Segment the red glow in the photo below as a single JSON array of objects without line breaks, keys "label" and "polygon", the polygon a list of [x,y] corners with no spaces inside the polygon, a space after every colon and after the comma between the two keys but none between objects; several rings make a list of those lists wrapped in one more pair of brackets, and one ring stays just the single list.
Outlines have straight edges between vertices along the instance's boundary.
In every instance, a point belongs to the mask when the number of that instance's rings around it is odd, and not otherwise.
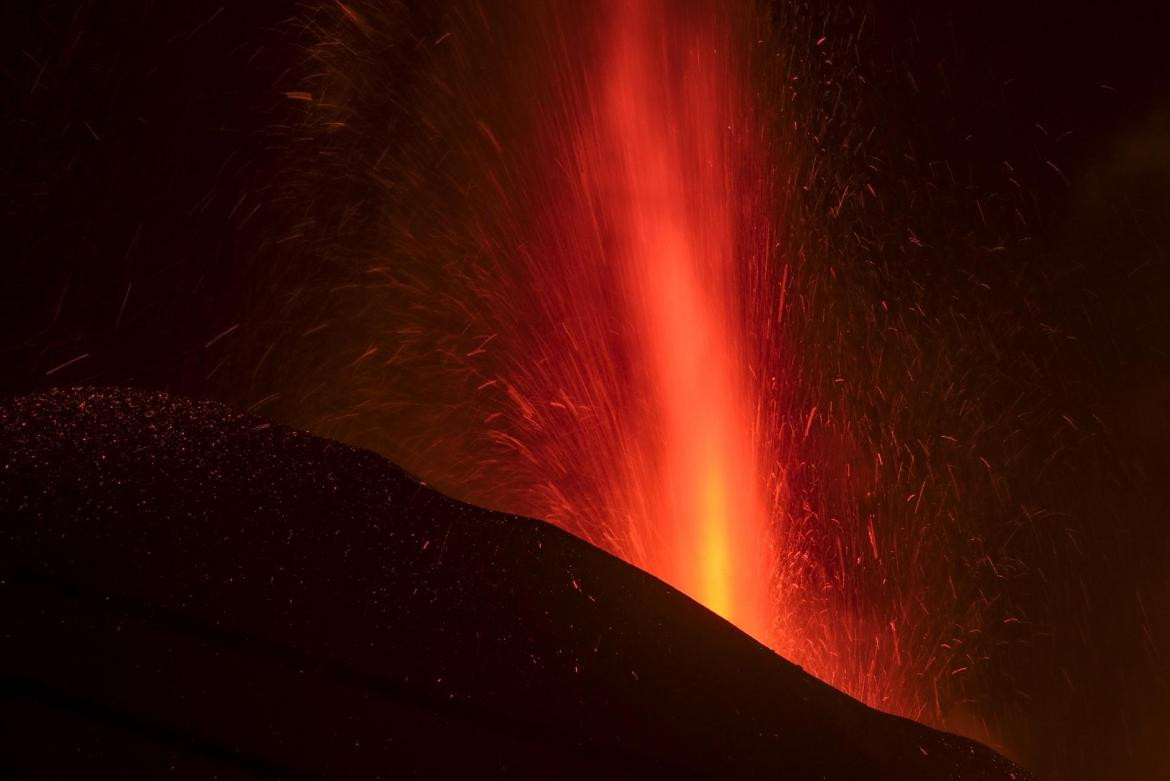
[{"label": "red glow", "polygon": [[628,321],[631,360],[646,389],[652,426],[629,426],[643,438],[628,451],[637,455],[614,488],[637,496],[610,498],[616,506],[648,507],[646,515],[627,517],[631,538],[641,541],[637,562],[763,641],[770,641],[775,630],[771,572],[774,552],[752,436],[751,415],[755,405],[742,351],[737,280],[739,183],[733,179],[735,127],[750,112],[737,109],[738,92],[725,67],[726,45],[716,25],[657,25],[643,2],[618,5],[612,20],[611,43],[603,57],[599,87],[590,97],[594,124],[577,139],[579,159],[598,163],[581,173],[595,196],[594,210],[567,214],[567,219],[600,219],[612,228],[610,260],[615,266]]},{"label": "red glow", "polygon": [[763,11],[754,0],[612,0],[584,3],[517,0],[495,15],[475,4],[459,5],[419,73],[403,148],[388,150],[382,114],[360,110],[386,86],[377,58],[353,55],[370,45],[366,30],[345,16],[346,44],[319,47],[331,79],[319,127],[331,165],[364,150],[375,193],[390,204],[367,245],[330,248],[336,263],[361,266],[353,284],[337,288],[340,313],[354,335],[331,366],[341,373],[312,391],[328,413],[312,425],[328,435],[379,450],[460,499],[550,521],[667,581],[825,681],[881,709],[974,733],[964,710],[997,635],[988,631],[969,565],[975,537],[960,530],[969,508],[998,492],[979,450],[956,448],[963,421],[935,399],[954,397],[946,344],[921,340],[916,309],[891,307],[869,275],[879,247],[858,223],[837,218],[846,206],[881,196],[836,170],[855,146],[833,65],[817,18],[802,22],[794,9]]}]

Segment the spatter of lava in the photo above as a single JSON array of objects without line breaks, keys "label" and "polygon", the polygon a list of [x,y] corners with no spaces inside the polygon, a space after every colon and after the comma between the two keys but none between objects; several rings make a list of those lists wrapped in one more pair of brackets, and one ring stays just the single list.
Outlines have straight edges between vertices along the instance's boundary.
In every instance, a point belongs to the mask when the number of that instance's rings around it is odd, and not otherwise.
[{"label": "spatter of lava", "polygon": [[906,327],[924,310],[921,302],[886,301],[871,258],[881,244],[862,222],[880,195],[866,177],[878,164],[864,157],[867,129],[849,125],[850,88],[831,52],[847,52],[856,39],[826,42],[825,24],[797,3],[763,14],[750,2],[637,0],[588,3],[529,1],[494,7],[464,2],[426,22],[433,34],[418,40],[398,7],[366,2],[321,9],[304,24],[313,66],[293,93],[306,110],[304,125],[288,132],[298,168],[285,197],[308,204],[313,269],[285,300],[305,323],[299,349],[312,360],[290,417],[323,433],[385,453],[445,491],[478,504],[547,519],[661,577],[817,675],[875,706],[988,738],[970,701],[980,667],[1003,635],[983,631],[1010,616],[983,585],[1009,571],[982,544],[965,509],[974,498],[991,508],[1003,499],[995,472],[974,443],[989,424],[980,378],[964,374],[943,326]]},{"label": "spatter of lava", "polygon": [[[521,392],[529,400],[561,399],[586,413],[569,426],[590,432],[589,417],[600,411],[607,420],[571,459],[601,501],[582,533],[609,545],[616,553],[673,584],[763,641],[773,642],[777,628],[773,594],[775,549],[754,425],[760,394],[752,381],[746,334],[758,324],[745,322],[746,270],[768,258],[769,221],[761,139],[724,17],[670,13],[665,5],[621,2],[603,14],[597,50],[577,65],[588,74],[571,106],[575,122],[545,129],[548,161],[556,166],[547,181],[550,208],[534,232],[541,259],[529,270],[546,303],[548,323],[565,333],[536,344],[544,367]],[[612,348],[600,342],[609,332]]]}]

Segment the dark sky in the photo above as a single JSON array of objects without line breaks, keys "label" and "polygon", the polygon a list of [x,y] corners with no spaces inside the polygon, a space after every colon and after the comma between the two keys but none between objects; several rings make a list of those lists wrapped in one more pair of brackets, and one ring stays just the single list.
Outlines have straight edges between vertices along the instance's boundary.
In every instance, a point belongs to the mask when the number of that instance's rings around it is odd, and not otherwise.
[{"label": "dark sky", "polygon": [[[923,171],[889,224],[911,223],[917,198],[933,194],[924,242],[979,242],[1000,230],[1010,252],[980,273],[1008,290],[996,312],[1025,314],[1048,329],[1045,339],[1012,341],[1006,361],[1029,365],[1051,412],[1091,426],[1050,463],[1031,464],[1037,476],[1020,502],[1064,518],[1066,548],[1037,543],[1037,569],[1058,583],[1032,597],[1046,607],[1059,653],[1034,656],[1011,685],[1030,692],[1034,735],[1018,749],[1025,761],[1060,778],[1164,777],[1170,770],[1162,742],[1170,730],[1170,487],[1163,478],[1170,466],[1170,31],[1162,3],[952,2],[883,1],[857,5],[848,28],[867,18],[855,57],[865,84],[856,120],[872,128],[894,190],[904,171]],[[282,284],[281,240],[297,234],[313,204],[288,197],[299,104],[285,95],[305,76],[300,7],[290,2],[127,2],[5,2],[0,10],[0,393],[15,393],[61,384],[130,383],[251,406],[279,390],[282,376],[270,369],[268,332],[305,325],[305,309],[283,321],[267,295]],[[405,14],[398,53],[403,84],[413,77],[410,41],[441,35],[441,12],[425,4]],[[965,294],[960,271],[920,269],[943,296]],[[227,357],[207,346],[234,325],[238,344]],[[297,423],[297,410],[278,404],[261,412]],[[971,228],[978,199],[991,227]],[[1024,437],[1050,437],[1049,429],[1024,427]],[[906,255],[906,272],[917,277],[919,259]]]},{"label": "dark sky", "polygon": [[[200,369],[183,369],[218,325],[246,318],[249,294],[241,290],[264,231],[297,218],[267,206],[244,223],[234,211],[241,194],[278,186],[282,175],[277,127],[294,116],[282,91],[291,87],[300,58],[292,3],[268,0],[244,5],[124,3],[116,12],[101,4],[79,2],[9,3],[3,8],[2,225],[7,275],[1,388],[15,390],[43,385],[46,371],[88,352],[60,381],[138,376],[152,383],[199,383]],[[1167,27],[1158,4],[1129,1],[1079,8],[1053,2],[1009,3],[886,2],[856,12],[867,17],[860,56],[875,97],[867,106],[882,133],[923,160],[948,161],[964,186],[988,186],[1001,180],[1002,162],[1010,160],[1035,206],[1035,237],[1048,244],[1067,240],[1068,223],[1086,202],[1122,146],[1159,132],[1168,100],[1163,38]],[[1107,310],[1131,309],[1156,278],[1131,289],[1115,279],[1130,261],[1110,255],[1082,258],[1113,284],[1092,293]],[[405,35],[425,36],[438,27],[437,12],[415,11]],[[1154,171],[1139,186],[1156,188]]]}]

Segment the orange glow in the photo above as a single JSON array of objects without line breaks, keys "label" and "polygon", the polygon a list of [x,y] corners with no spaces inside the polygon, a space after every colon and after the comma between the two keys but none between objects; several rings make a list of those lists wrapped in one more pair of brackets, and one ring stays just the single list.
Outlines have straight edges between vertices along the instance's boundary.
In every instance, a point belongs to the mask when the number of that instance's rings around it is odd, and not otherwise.
[{"label": "orange glow", "polygon": [[387,89],[401,24],[398,5],[361,0],[359,22],[339,10],[315,52],[327,77],[308,103],[325,183],[353,193],[356,215],[377,195],[369,230],[345,208],[334,223],[318,225],[323,257],[354,274],[331,292],[330,318],[305,332],[328,346],[310,402],[323,411],[310,425],[326,435],[383,452],[440,489],[476,504],[547,520],[672,584],[811,673],[876,707],[942,726],[983,718],[981,686],[1004,639],[1026,625],[998,589],[1018,563],[1003,551],[993,555],[973,510],[1003,503],[1002,465],[987,457],[980,380],[952,350],[968,344],[918,303],[929,287],[907,277],[919,261],[904,264],[883,190],[896,168],[854,110],[868,87],[856,47],[867,17],[759,0],[456,0],[434,38],[410,48],[410,78]]},{"label": "orange glow", "polygon": [[735,112],[736,88],[728,79],[720,35],[698,24],[677,24],[666,30],[649,22],[646,3],[628,2],[614,15],[611,48],[605,56],[595,112],[601,119],[588,141],[605,163],[606,180],[600,184],[612,230],[636,362],[641,365],[654,426],[637,449],[652,466],[652,480],[640,484],[636,468],[623,490],[643,491],[661,517],[643,519],[650,541],[641,564],[759,639],[770,643],[774,632],[771,565],[774,552],[752,436],[751,413],[755,406],[743,363],[736,296],[737,204],[731,154],[733,126],[747,111]]}]

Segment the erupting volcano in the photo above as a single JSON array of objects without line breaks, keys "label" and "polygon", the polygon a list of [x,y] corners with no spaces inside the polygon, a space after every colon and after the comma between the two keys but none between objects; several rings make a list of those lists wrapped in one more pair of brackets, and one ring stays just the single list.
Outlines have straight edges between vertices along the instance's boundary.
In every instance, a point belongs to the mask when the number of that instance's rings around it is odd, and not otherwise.
[{"label": "erupting volcano", "polygon": [[[970,664],[970,632],[983,624],[983,604],[968,605],[957,551],[930,519],[956,510],[943,502],[922,512],[923,469],[883,466],[898,448],[906,393],[880,374],[894,362],[863,343],[876,327],[857,236],[833,220],[873,198],[874,186],[836,174],[821,144],[860,146],[854,128],[824,107],[842,105],[831,59],[801,54],[787,39],[806,36],[813,52],[825,47],[796,13],[774,18],[751,2],[625,0],[594,4],[518,3],[503,17],[460,6],[423,50],[410,95],[384,98],[415,106],[396,146],[380,136],[377,61],[353,57],[387,24],[373,7],[346,7],[314,28],[316,74],[304,83],[308,137],[320,139],[303,185],[310,193],[368,165],[369,197],[381,203],[372,222],[358,230],[345,210],[318,252],[353,275],[330,289],[332,305],[304,337],[325,346],[333,373],[309,390],[295,415],[310,429],[385,453],[452,495],[481,505],[546,519],[665,580],[778,652],[871,705],[943,725],[962,684],[938,679]],[[919,500],[889,509],[877,514],[873,500],[899,493]],[[939,653],[934,637],[955,632],[960,639]]]},{"label": "erupting volcano", "polygon": [[[1019,771],[969,738],[1057,780],[1152,775],[1167,766],[1170,514],[1167,390],[1170,386],[1170,227],[1169,105],[1150,0],[1071,11],[1057,3],[831,0],[274,0],[120,4],[66,0],[0,9],[0,69],[10,87],[0,113],[0,254],[6,258],[0,356],[0,595],[20,616],[0,646],[0,722],[91,743],[92,753],[59,753],[83,768],[112,744],[166,767],[169,754],[270,770],[380,767],[414,744],[404,767],[424,769],[452,728],[508,771],[572,765],[585,776],[772,772],[849,779],[872,764],[888,777],[1010,778]],[[35,768],[49,743],[9,739]],[[342,711],[355,731],[321,725]],[[452,773],[475,760],[444,756]],[[165,687],[142,673],[167,667]],[[272,711],[295,688],[296,708]]]}]

